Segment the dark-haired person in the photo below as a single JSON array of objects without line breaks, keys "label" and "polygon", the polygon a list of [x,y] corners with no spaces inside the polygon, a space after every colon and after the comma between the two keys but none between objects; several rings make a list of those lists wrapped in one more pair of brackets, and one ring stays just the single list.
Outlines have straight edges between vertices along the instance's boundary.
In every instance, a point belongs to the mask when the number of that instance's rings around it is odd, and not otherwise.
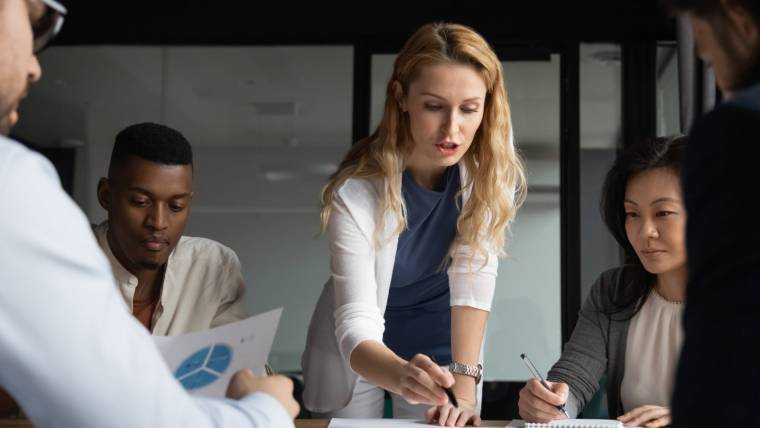
[{"label": "dark-haired person", "polygon": [[682,342],[681,317],[687,282],[686,254],[684,241],[686,216],[682,201],[679,175],[686,142],[684,136],[652,139],[631,148],[622,155],[608,173],[604,184],[601,207],[605,223],[628,255],[627,263],[621,267],[604,272],[593,286],[581,310],[576,327],[559,360],[549,372],[550,392],[533,378],[520,392],[519,408],[522,419],[533,422],[545,422],[565,417],[555,406],[564,403],[571,418],[580,413],[596,392],[600,378],[606,373],[608,377],[607,392],[609,415],[622,421],[628,426],[660,427],[670,424],[669,403],[673,385],[677,360]]},{"label": "dark-haired person", "polygon": [[54,166],[42,156],[3,136],[18,119],[17,106],[30,85],[41,77],[36,55],[60,28],[65,10],[59,3],[52,0],[0,0],[0,327],[0,385],[10,396],[0,393],[0,400],[14,398],[22,407],[35,427],[119,428],[144,427],[247,427],[251,428],[292,427],[292,419],[299,411],[292,394],[292,382],[283,376],[257,377],[249,370],[241,370],[233,375],[224,400],[190,396],[174,378],[147,332],[125,309],[122,299],[113,286],[113,278],[107,261],[98,247],[84,215],[61,188]]},{"label": "dark-haired person", "polygon": [[666,0],[673,9],[687,14],[692,26],[700,57],[711,65],[724,99],[720,105],[693,125],[683,173],[684,199],[689,216],[687,227],[689,282],[684,319],[684,341],[673,400],[673,425],[677,427],[710,426],[758,426],[757,412],[760,378],[760,367],[755,351],[760,341],[760,313],[757,307],[760,295],[760,229],[756,225],[760,202],[758,195],[760,147],[760,0]]},{"label": "dark-haired person", "polygon": [[98,242],[109,260],[120,290],[134,316],[155,335],[176,335],[210,328],[245,318],[244,289],[239,260],[232,250],[210,239],[182,236],[188,220],[193,194],[192,186],[193,166],[191,146],[181,133],[168,127],[152,123],[140,123],[125,128],[116,136],[107,177],[99,180],[97,194],[99,202],[108,213],[108,219],[95,228]]}]

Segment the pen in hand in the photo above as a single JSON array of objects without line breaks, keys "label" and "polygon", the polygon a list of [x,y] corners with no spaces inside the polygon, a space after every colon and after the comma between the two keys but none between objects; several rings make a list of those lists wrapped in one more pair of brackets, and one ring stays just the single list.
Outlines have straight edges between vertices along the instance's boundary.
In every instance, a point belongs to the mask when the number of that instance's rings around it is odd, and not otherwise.
[{"label": "pen in hand", "polygon": [[[458,408],[458,402],[456,397],[453,392],[453,390],[449,387],[443,387],[444,390],[448,398],[449,402],[456,408]],[[435,358],[436,357],[431,356],[432,361],[437,364],[438,364]]]},{"label": "pen in hand", "polygon": [[[527,356],[527,355],[523,353],[520,356],[523,361],[531,372],[534,377],[540,381],[541,385],[545,387],[547,390],[551,391],[550,386],[546,383],[545,379],[541,376],[533,364]],[[560,410],[561,410],[566,417],[571,418],[565,409],[564,403],[561,405],[555,407]]]},{"label": "pen in hand", "polygon": [[458,402],[451,388],[450,387],[448,388],[444,388],[449,400],[455,408],[458,408]]}]

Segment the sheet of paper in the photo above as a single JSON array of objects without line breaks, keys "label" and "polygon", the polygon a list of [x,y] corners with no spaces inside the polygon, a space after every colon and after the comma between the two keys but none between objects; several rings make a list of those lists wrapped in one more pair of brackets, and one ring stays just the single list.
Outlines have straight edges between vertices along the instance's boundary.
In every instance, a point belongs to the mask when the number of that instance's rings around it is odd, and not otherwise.
[{"label": "sheet of paper", "polygon": [[259,375],[265,375],[265,364],[268,358],[281,314],[282,307],[240,321],[204,331],[176,336],[154,336],[154,339],[170,370],[185,388],[192,394],[210,397],[223,397],[231,377],[238,369],[249,368]]},{"label": "sheet of paper", "polygon": [[327,428],[410,428],[420,428],[423,426],[431,427],[422,420],[400,419],[345,419],[333,418]]},{"label": "sheet of paper", "polygon": [[579,428],[592,428],[623,427],[622,423],[616,420],[600,419],[565,419],[561,420],[556,420],[547,424],[527,423],[521,420],[512,420],[507,427],[531,428],[536,427],[556,427]]}]

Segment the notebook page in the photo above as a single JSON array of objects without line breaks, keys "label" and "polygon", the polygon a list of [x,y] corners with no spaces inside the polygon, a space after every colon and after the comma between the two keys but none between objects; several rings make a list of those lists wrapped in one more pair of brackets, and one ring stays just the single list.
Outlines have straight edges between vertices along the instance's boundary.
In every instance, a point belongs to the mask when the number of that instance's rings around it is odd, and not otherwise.
[{"label": "notebook page", "polygon": [[536,423],[527,423],[519,420],[513,421],[507,426],[512,427],[537,428],[553,427],[570,428],[621,428],[624,426],[621,421],[605,419],[566,419],[562,420],[556,420],[546,424]]}]

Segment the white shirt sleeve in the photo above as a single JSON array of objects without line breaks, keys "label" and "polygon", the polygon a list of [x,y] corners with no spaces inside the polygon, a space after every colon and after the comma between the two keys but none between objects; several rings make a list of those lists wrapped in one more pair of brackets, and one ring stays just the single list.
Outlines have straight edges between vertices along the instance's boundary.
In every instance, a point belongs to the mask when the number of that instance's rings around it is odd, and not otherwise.
[{"label": "white shirt sleeve", "polygon": [[0,384],[13,396],[36,426],[57,427],[265,427],[292,427],[293,423],[282,406],[270,396],[260,393],[250,395],[239,401],[203,399],[189,396],[172,376],[146,330],[128,313],[117,291],[108,263],[98,247],[86,218],[60,187],[55,171],[49,161],[0,136],[0,366]]},{"label": "white shirt sleeve", "polygon": [[372,238],[363,234],[343,201],[342,197],[338,192],[334,199],[327,229],[330,245],[330,271],[335,291],[334,296],[334,312],[336,337],[341,354],[349,368],[351,352],[363,341],[370,340],[382,343],[384,328],[384,319],[379,307],[377,296],[378,285],[375,274],[376,253]]},{"label": "white shirt sleeve", "polygon": [[498,268],[498,257],[492,253],[485,255],[475,253],[471,247],[465,245],[461,245],[456,248],[452,257],[452,261],[447,271],[450,283],[450,306],[467,306],[483,310],[490,311],[495,290],[495,284]]}]

